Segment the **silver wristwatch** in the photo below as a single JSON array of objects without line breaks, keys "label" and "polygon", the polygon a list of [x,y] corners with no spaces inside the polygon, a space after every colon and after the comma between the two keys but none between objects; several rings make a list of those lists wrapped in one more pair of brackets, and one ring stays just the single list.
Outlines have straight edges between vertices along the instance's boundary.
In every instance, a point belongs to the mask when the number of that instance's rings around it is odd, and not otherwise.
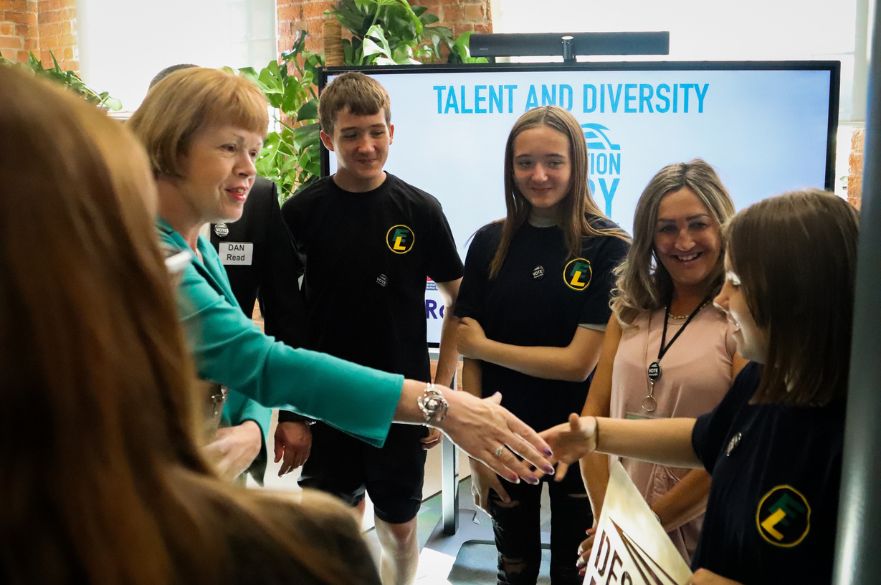
[{"label": "silver wristwatch", "polygon": [[424,417],[427,424],[438,426],[445,418],[448,411],[449,405],[440,390],[437,389],[434,384],[427,384],[422,394],[417,400],[417,404]]}]

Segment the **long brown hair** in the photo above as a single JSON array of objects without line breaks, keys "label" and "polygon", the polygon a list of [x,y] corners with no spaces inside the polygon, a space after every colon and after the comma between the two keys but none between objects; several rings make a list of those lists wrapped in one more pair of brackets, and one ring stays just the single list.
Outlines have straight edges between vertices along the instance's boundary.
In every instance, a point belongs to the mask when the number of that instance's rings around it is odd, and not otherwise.
[{"label": "long brown hair", "polygon": [[[661,201],[666,195],[684,188],[690,189],[707,209],[718,228],[734,215],[735,209],[729,194],[713,167],[700,158],[688,162],[674,163],[661,168],[649,181],[638,200],[634,216],[634,228],[633,241],[625,261],[615,269],[617,278],[612,300],[612,309],[623,324],[630,325],[640,312],[655,310],[670,302],[673,294],[673,282],[667,270],[657,257],[654,247],[654,241],[658,212]],[[721,287],[723,274],[724,241],[717,264],[707,280],[707,294],[716,291]]]},{"label": "long brown hair", "polygon": [[740,212],[729,222],[724,231],[731,268],[739,277],[749,310],[755,322],[767,335],[768,350],[760,384],[755,396],[758,401],[806,405],[823,405],[846,395],[850,357],[858,229],[858,213],[849,203],[832,193],[813,189],[793,192],[761,201]]},{"label": "long brown hair", "polygon": [[570,145],[571,176],[568,194],[561,202],[561,228],[564,233],[569,256],[577,256],[581,253],[582,236],[614,236],[627,240],[626,234],[620,229],[597,228],[591,224],[590,217],[606,217],[591,196],[588,186],[588,164],[587,149],[583,131],[574,116],[564,109],[556,106],[546,106],[527,111],[515,123],[510,132],[506,143],[504,165],[504,181],[506,212],[499,244],[490,265],[490,279],[497,276],[505,260],[511,241],[518,230],[527,221],[531,207],[529,203],[518,190],[514,179],[513,150],[514,141],[522,132],[541,126],[546,126],[564,135]]},{"label": "long brown hair", "polygon": [[[233,566],[229,535],[244,525],[261,546],[298,567],[300,582],[341,584],[352,581],[349,569],[319,549],[332,532],[314,533],[315,522],[337,521],[340,534],[359,534],[350,513],[322,499],[321,508],[280,506],[275,499],[250,494],[217,480],[197,448],[198,414],[192,390],[194,373],[178,323],[173,296],[154,230],[155,190],[147,156],[128,130],[72,95],[9,67],[0,67],[0,175],[5,189],[0,197],[0,336],[0,376],[5,406],[0,411],[0,498],[5,508],[0,520],[0,582],[15,584],[36,583],[147,584],[230,582]],[[302,528],[281,526],[277,516],[295,516]]]}]

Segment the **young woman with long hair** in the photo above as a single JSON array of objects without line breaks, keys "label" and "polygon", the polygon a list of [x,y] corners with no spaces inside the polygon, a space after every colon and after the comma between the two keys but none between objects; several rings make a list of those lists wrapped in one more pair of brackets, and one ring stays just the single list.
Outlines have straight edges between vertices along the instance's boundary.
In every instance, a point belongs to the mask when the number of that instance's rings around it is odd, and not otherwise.
[{"label": "young woman with long hair", "polygon": [[[587,150],[582,128],[571,114],[557,106],[531,110],[518,119],[508,137],[505,155],[505,184],[506,218],[479,229],[469,249],[456,312],[462,319],[458,330],[459,347],[465,358],[463,388],[479,397],[501,390],[505,406],[536,428],[545,428],[565,418],[571,408],[580,409],[587,391],[586,380],[597,360],[609,309],[612,270],[626,254],[627,238],[623,231],[602,213],[589,194],[587,179]],[[499,554],[499,583],[536,583],[541,555],[539,514],[541,486],[502,484],[500,478],[483,464],[472,460],[472,481],[475,503],[492,515]],[[554,583],[580,583],[570,556],[591,523],[590,507],[577,476],[562,484],[550,483],[551,513],[551,577]]]}]

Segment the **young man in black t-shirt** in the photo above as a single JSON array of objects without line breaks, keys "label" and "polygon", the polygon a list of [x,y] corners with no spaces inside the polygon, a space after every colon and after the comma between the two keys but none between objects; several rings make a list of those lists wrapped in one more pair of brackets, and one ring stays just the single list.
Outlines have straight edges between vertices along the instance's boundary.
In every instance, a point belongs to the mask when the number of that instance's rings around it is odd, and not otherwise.
[{"label": "young man in black t-shirt", "polygon": [[[433,279],[447,299],[435,382],[445,385],[451,384],[457,360],[452,309],[463,270],[449,226],[437,199],[383,170],[394,134],[387,92],[374,80],[360,73],[345,73],[334,80],[322,93],[319,107],[322,143],[337,156],[338,170],[285,203],[282,213],[305,265],[303,288],[307,313],[306,347],[369,366],[429,382],[424,295],[427,277]],[[420,505],[425,456],[424,450],[437,444],[440,436],[420,426],[394,425],[383,449],[372,448],[321,423],[314,425],[312,450],[301,476],[300,485],[331,492],[363,510],[365,490],[374,504],[377,533],[382,547],[381,572],[385,585],[412,583],[417,564],[416,515]]]}]

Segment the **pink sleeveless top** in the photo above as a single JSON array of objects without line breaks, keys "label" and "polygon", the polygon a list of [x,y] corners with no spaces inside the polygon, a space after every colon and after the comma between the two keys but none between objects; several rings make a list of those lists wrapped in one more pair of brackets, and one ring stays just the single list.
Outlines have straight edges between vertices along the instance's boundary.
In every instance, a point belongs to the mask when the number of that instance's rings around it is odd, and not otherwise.
[{"label": "pink sleeveless top", "polygon": [[[649,391],[647,368],[657,358],[661,341],[665,310],[661,309],[640,315],[630,327],[625,327],[614,359],[610,408],[610,417],[631,418],[652,417],[657,418],[696,417],[715,408],[731,385],[732,356],[736,350],[731,328],[723,314],[709,304],[697,314],[678,338],[669,348],[660,362],[662,374],[654,387],[655,411],[649,414],[642,409],[642,403]],[[635,484],[650,505],[673,486],[689,469],[666,467],[642,461],[622,458],[622,463]],[[668,534],[686,560],[690,560],[697,544],[703,518],[703,507],[695,517]],[[667,342],[678,332],[685,320],[669,319]]]}]

